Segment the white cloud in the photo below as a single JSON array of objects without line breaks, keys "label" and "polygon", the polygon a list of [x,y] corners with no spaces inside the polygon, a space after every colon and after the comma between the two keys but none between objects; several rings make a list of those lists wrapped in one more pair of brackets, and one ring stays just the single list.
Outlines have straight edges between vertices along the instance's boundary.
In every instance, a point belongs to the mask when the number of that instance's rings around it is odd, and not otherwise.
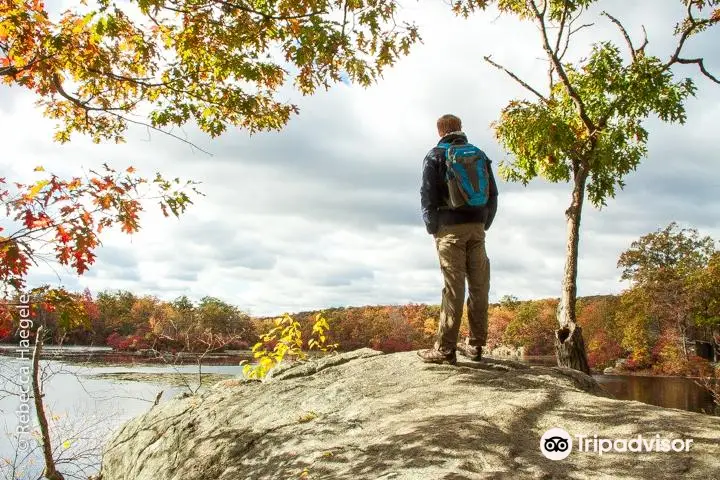
[{"label": "white cloud", "polygon": [[[420,168],[423,156],[436,140],[434,124],[438,115],[452,111],[462,117],[471,140],[486,150],[497,166],[503,155],[489,126],[510,99],[527,96],[527,92],[481,59],[488,54],[542,89],[547,71],[534,27],[485,12],[468,20],[455,18],[443,2],[423,2],[407,6],[402,13],[418,19],[424,42],[369,90],[343,85],[307,98],[288,92],[300,105],[302,113],[281,132],[254,135],[233,131],[214,141],[201,136],[190,127],[184,130],[194,142],[214,153],[213,158],[191,150],[186,144],[133,128],[125,145],[96,145],[81,137],[62,147],[51,142],[53,123],[42,118],[31,97],[15,88],[0,87],[0,131],[4,132],[0,169],[11,180],[29,181],[35,164],[67,176],[106,162],[119,169],[132,164],[149,177],[156,171],[201,181],[205,193],[181,220],[165,219],[151,204],[142,218],[141,231],[132,237],[109,231],[90,275],[77,278],[62,268],[38,267],[31,281],[57,283],[57,274],[69,288],[113,289],[124,288],[169,299],[184,294],[196,299],[206,295],[218,296],[258,315],[330,306],[417,302],[439,303],[442,281],[432,238],[425,233],[419,213]],[[720,115],[720,91],[689,68],[682,70],[698,79],[699,97],[688,102],[688,124],[681,126],[650,121],[649,158],[627,180],[627,187],[600,212],[587,205],[583,220],[579,289],[581,295],[617,292],[622,287],[615,264],[619,255],[635,238],[675,220],[698,227],[702,232],[720,238],[716,136]],[[559,296],[565,248],[564,211],[569,200],[569,186],[536,181],[528,187],[500,182],[499,212],[486,240],[492,265],[491,298],[511,293],[521,298]],[[669,50],[671,42],[659,39],[670,34],[681,7],[649,1],[629,3],[616,1],[602,3],[609,11],[619,13],[637,39],[641,38],[640,22],[645,22],[650,38],[649,52]],[[624,48],[621,37],[607,19],[597,18],[595,28],[582,31],[584,41],[610,37]],[[707,55],[709,68],[720,70],[710,38],[701,37],[689,43],[689,54]],[[574,59],[586,54],[586,47],[569,52]]]}]

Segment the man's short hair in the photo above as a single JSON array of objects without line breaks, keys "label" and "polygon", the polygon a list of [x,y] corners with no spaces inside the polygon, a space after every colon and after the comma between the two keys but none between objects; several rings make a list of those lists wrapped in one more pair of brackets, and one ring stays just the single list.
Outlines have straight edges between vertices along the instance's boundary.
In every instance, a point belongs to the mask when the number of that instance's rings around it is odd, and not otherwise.
[{"label": "man's short hair", "polygon": [[446,114],[437,119],[437,125],[438,133],[442,136],[449,134],[449,133],[462,130],[462,124],[460,118],[454,115],[450,114]]}]

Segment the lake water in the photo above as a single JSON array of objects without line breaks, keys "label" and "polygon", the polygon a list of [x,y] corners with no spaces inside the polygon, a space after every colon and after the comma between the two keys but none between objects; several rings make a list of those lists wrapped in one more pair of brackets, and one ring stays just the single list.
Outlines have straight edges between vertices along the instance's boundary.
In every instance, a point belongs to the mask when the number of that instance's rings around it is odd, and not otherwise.
[{"label": "lake water", "polygon": [[[46,385],[44,402],[47,416],[52,424],[61,458],[80,457],[87,465],[84,472],[77,474],[79,478],[85,478],[97,470],[99,448],[122,423],[151,408],[160,390],[164,392],[160,400],[165,402],[188,388],[153,383],[95,378],[99,374],[138,373],[155,374],[184,373],[194,389],[197,385],[196,375],[199,368],[195,365],[173,366],[138,364],[118,364],[114,365],[80,364],[50,360],[41,362],[46,371],[52,374]],[[0,479],[11,478],[9,468],[3,459],[12,459],[17,451],[17,442],[12,434],[20,422],[16,412],[20,406],[19,397],[6,394],[3,390],[17,391],[17,386],[11,385],[20,378],[21,366],[30,366],[30,362],[0,355],[0,411],[2,415],[0,426]],[[26,469],[15,478],[37,478],[42,466],[40,451],[31,452],[29,461],[24,462]],[[236,364],[203,366],[203,373],[240,375],[243,368]],[[37,424],[33,415],[32,428],[36,428]]]},{"label": "lake water", "polygon": [[[618,399],[623,400],[632,400],[667,408],[673,408],[708,414],[720,414],[713,402],[712,395],[704,388],[696,384],[693,379],[681,377],[666,377],[623,375],[608,375],[596,374],[592,377],[608,392]],[[532,365],[555,366],[557,362],[554,357],[528,357],[524,361]]]},{"label": "lake water", "polygon": [[[172,373],[185,373],[189,381],[197,383],[193,375],[197,373],[197,366],[191,364],[182,366],[152,365],[137,362],[147,361],[136,357],[109,356],[107,349],[97,349],[94,363],[55,360],[43,361],[46,370],[54,373],[48,382],[45,391],[45,406],[54,428],[62,458],[79,457],[87,464],[83,477],[97,470],[99,448],[119,426],[129,419],[149,409],[160,391],[164,392],[160,401],[164,402],[188,388],[147,382],[125,381],[95,377],[99,374],[142,373],[153,375]],[[687,378],[594,375],[597,381],[609,392],[619,399],[634,400],[659,406],[706,413],[714,411],[711,394]],[[5,381],[5,388],[0,383],[0,409],[3,421],[0,425],[0,479],[10,478],[8,468],[2,458],[12,459],[17,446],[12,434],[18,424],[17,410],[20,404],[18,397],[2,393],[3,389],[12,389],[11,383],[18,380],[21,365],[30,365],[14,357],[0,356],[0,382]],[[235,358],[231,363],[226,359],[214,359],[227,364],[203,366],[203,372],[239,376],[242,369]],[[32,456],[35,462],[16,478],[36,478],[43,464],[37,450]],[[526,361],[531,364],[555,365],[554,358],[533,358]],[[84,357],[82,349],[71,350],[77,360]]]}]

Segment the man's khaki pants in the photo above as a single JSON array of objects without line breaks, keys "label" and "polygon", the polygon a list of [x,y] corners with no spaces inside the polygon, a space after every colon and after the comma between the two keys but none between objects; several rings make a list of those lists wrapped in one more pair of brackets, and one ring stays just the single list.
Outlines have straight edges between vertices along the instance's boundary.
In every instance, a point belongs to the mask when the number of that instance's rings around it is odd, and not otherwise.
[{"label": "man's khaki pants", "polygon": [[434,235],[444,281],[439,326],[435,348],[446,353],[456,350],[457,339],[462,318],[465,289],[465,281],[467,277],[469,294],[467,304],[470,335],[468,341],[471,346],[482,347],[486,343],[488,323],[488,302],[490,275],[490,266],[485,247],[485,232],[483,223],[467,223],[463,224],[441,226],[438,232]]}]

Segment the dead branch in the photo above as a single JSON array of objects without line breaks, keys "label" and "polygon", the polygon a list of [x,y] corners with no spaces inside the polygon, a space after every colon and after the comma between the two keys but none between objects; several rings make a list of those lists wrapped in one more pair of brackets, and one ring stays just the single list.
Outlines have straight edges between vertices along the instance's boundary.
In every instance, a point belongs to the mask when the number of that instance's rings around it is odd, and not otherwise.
[{"label": "dead branch", "polygon": [[643,43],[636,51],[643,54],[645,49],[648,44],[648,38],[647,31],[644,25],[642,25],[643,35],[644,33],[644,39]]},{"label": "dead branch", "polygon": [[611,15],[608,12],[604,11],[600,14],[609,18],[612,22],[616,24],[622,33],[625,39],[630,51],[633,61],[637,58],[637,50],[634,46],[628,32],[620,21],[615,17]]},{"label": "dead branch", "polygon": [[500,65],[492,60],[490,56],[485,56],[484,58],[486,62],[487,62],[500,70],[504,71],[504,72],[538,97],[544,102],[547,103],[548,99],[527,83],[521,79],[515,74],[505,67]]},{"label": "dead branch", "polygon": [[585,106],[581,98],[571,83],[560,60],[552,49],[549,39],[545,19],[534,0],[530,0],[528,3],[532,9],[540,28],[544,49],[560,78],[567,91],[568,95],[576,106],[578,113],[590,136],[593,136],[596,131],[596,127],[592,120],[588,116]]}]

